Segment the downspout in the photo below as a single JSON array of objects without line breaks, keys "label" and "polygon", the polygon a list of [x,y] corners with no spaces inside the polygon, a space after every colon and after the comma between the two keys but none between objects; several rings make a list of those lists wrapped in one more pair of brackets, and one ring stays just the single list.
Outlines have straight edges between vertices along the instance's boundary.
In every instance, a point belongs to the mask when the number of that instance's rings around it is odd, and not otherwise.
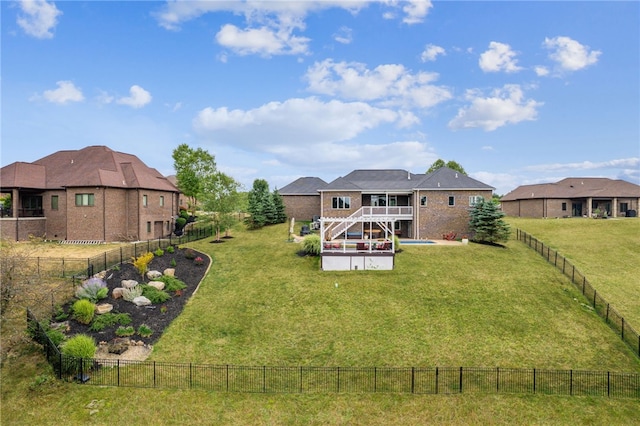
[{"label": "downspout", "polygon": [[106,210],[106,187],[103,187],[103,204],[102,208],[103,214],[103,241],[107,242],[106,241],[106,217],[107,219]]},{"label": "downspout", "polygon": [[416,193],[415,190],[413,195],[414,199],[414,203],[415,211],[414,215],[415,219],[415,222],[413,226],[415,233],[416,239],[419,239],[420,235],[419,226],[420,217],[419,204],[420,192],[419,189]]}]

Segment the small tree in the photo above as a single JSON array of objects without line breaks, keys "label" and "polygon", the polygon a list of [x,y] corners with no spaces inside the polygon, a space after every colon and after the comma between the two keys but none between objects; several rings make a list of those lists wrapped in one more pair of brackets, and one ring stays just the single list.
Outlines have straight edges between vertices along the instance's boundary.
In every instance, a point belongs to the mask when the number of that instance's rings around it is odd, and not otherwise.
[{"label": "small tree", "polygon": [[455,170],[465,175],[467,174],[463,167],[455,161],[451,160],[445,163],[443,159],[438,159],[430,166],[426,173],[428,174],[433,172],[443,167],[447,167],[451,169]]},{"label": "small tree", "polygon": [[205,150],[201,148],[195,149],[190,148],[187,144],[180,144],[173,152],[172,156],[176,173],[177,186],[184,195],[188,197],[190,210],[193,216],[195,216],[199,201],[203,194],[205,181],[213,178],[216,173],[216,167],[215,158]]},{"label": "small tree", "polygon": [[283,200],[277,189],[272,192],[272,201],[274,206],[275,212],[275,217],[273,223],[282,223],[286,222],[287,218],[285,212],[285,208]]},{"label": "small tree", "polygon": [[247,225],[252,229],[257,229],[262,227],[269,223],[267,214],[272,203],[271,197],[269,191],[269,187],[267,181],[263,179],[255,179],[251,190],[248,195],[248,212],[250,216],[247,220]]},{"label": "small tree", "polygon": [[507,223],[503,220],[504,212],[500,211],[497,205],[491,201],[487,201],[481,200],[475,204],[470,213],[470,227],[474,234],[473,241],[493,243],[507,241],[510,234],[510,229]]},{"label": "small tree", "polygon": [[221,172],[217,172],[213,177],[204,181],[203,204],[203,209],[212,215],[213,222],[216,227],[216,241],[220,241],[220,234],[221,230],[227,230],[235,222],[231,214],[238,209],[239,201],[238,189],[242,186],[231,177]]}]

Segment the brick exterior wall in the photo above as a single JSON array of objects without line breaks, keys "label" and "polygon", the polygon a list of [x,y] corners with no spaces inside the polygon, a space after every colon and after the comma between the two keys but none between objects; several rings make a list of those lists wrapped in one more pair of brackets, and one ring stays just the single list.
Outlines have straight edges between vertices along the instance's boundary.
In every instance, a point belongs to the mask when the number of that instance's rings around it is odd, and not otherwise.
[{"label": "brick exterior wall", "polygon": [[532,200],[525,200],[507,201],[501,203],[503,212],[508,216],[521,217],[543,217],[543,205],[542,200],[536,199]]},{"label": "brick exterior wall", "polygon": [[312,220],[313,216],[320,216],[321,207],[320,202],[320,194],[316,195],[283,195],[282,197],[285,208],[285,213],[288,219],[294,218],[301,221]]},{"label": "brick exterior wall", "polygon": [[[321,198],[322,217],[347,217],[362,207],[361,193],[356,191],[344,191],[342,192],[323,192]],[[334,209],[332,205],[332,200],[336,197],[350,197],[350,209]]]},{"label": "brick exterior wall", "polygon": [[[486,200],[490,200],[492,195],[492,190],[482,191],[419,191],[417,195],[417,206],[415,206],[414,212],[418,225],[417,234],[413,238],[426,239],[441,239],[443,234],[454,232],[457,234],[457,238],[470,234],[469,225],[469,213],[471,208],[469,205],[469,197],[481,195]],[[420,205],[420,200],[423,196],[427,196],[427,206]],[[454,206],[448,204],[450,195],[454,197]]]},{"label": "brick exterior wall", "polygon": [[39,237],[46,237],[46,218],[20,218],[20,220],[13,218],[0,218],[0,237],[3,239],[23,241],[29,240],[30,236]]},{"label": "brick exterior wall", "polygon": [[[503,201],[501,204],[502,211],[508,216],[521,217],[540,218],[545,217],[550,218],[573,217],[573,204],[577,203],[581,205],[581,216],[587,216],[589,207],[587,199],[539,199],[525,200]],[[596,209],[604,210],[608,209],[609,216],[624,217],[624,213],[620,212],[620,203],[627,203],[627,210],[638,210],[638,199],[634,198],[617,198],[615,207],[612,197],[609,199],[599,199],[593,200],[592,211]],[[566,210],[561,209],[564,202],[566,205]]]}]

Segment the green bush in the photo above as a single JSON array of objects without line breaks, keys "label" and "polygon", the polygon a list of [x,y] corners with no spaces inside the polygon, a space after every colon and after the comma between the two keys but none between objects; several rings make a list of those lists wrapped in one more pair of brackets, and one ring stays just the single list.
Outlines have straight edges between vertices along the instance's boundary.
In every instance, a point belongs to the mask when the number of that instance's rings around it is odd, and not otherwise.
[{"label": "green bush", "polygon": [[84,281],[81,286],[77,287],[76,292],[76,297],[80,299],[87,299],[94,303],[95,303],[100,299],[107,297],[108,293],[107,283],[103,280],[99,278],[94,277]]},{"label": "green bush", "polygon": [[135,332],[133,326],[128,325],[130,326],[120,326],[116,329],[115,334],[120,337],[125,337],[133,335]]},{"label": "green bush", "polygon": [[66,337],[64,333],[57,329],[49,329],[45,332],[51,341],[56,347],[60,347],[61,344],[65,341]]},{"label": "green bush", "polygon": [[145,324],[141,324],[143,325],[140,325],[137,331],[138,335],[139,335],[142,337],[148,337],[152,335],[153,334],[153,330]]},{"label": "green bush", "polygon": [[184,257],[187,259],[191,259],[189,260],[195,259],[196,255],[196,253],[193,249],[187,248],[184,252]]},{"label": "green bush", "polygon": [[92,331],[103,331],[106,327],[113,326],[117,324],[123,325],[127,325],[131,323],[131,318],[129,314],[125,313],[113,313],[109,312],[96,317],[91,324],[90,329]]},{"label": "green bush", "polygon": [[160,248],[158,248],[155,252],[154,250],[154,255],[158,257],[163,256],[165,251]]},{"label": "green bush", "polygon": [[89,359],[93,358],[97,349],[95,341],[92,337],[84,334],[78,334],[68,339],[61,347],[61,351],[63,355],[81,358]]},{"label": "green bush", "polygon": [[172,297],[166,291],[162,290],[158,290],[157,288],[147,285],[142,285],[142,289],[143,291],[142,295],[150,300],[152,304],[159,304],[165,302]]},{"label": "green bush", "polygon": [[398,236],[396,235],[395,234],[393,238],[394,242],[394,246],[395,252],[399,252],[401,250],[400,247],[400,240]]},{"label": "green bush", "polygon": [[174,267],[178,264],[177,263],[175,258],[172,258],[170,264],[170,266],[176,268]]},{"label": "green bush", "polygon": [[134,286],[136,287],[130,288],[124,288],[122,292],[122,296],[124,300],[131,302],[132,302],[134,298],[142,295],[143,294],[143,290],[141,286],[139,285]]},{"label": "green bush", "polygon": [[172,254],[176,251],[175,250],[173,246],[169,246],[166,248],[166,252],[170,254]]},{"label": "green bush", "polygon": [[305,237],[302,242],[303,250],[307,255],[318,256],[321,250],[321,240],[319,235],[315,234],[310,234]]},{"label": "green bush", "polygon": [[183,217],[177,217],[175,221],[178,228],[178,229],[182,229],[186,224],[187,223],[187,219]]},{"label": "green bush", "polygon": [[92,320],[95,314],[95,304],[87,299],[80,299],[75,302],[72,306],[73,318],[79,322],[83,324],[89,324]]},{"label": "green bush", "polygon": [[188,286],[184,282],[175,277],[171,276],[163,276],[156,279],[158,281],[165,282],[165,287],[164,291],[168,292],[172,292],[184,289]]}]

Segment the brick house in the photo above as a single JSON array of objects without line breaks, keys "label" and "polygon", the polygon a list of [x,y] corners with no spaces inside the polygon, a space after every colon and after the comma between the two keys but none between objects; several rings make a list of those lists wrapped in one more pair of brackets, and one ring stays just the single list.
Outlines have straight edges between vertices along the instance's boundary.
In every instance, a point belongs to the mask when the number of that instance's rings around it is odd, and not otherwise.
[{"label": "brick house", "polygon": [[507,216],[544,218],[563,217],[582,217],[605,216],[612,217],[637,216],[640,200],[640,186],[623,180],[614,180],[606,178],[566,178],[555,183],[551,183],[520,186],[502,197],[501,201],[502,209]]},{"label": "brick house", "polygon": [[27,240],[30,235],[51,240],[90,241],[101,241],[108,242],[152,239],[171,235],[174,217],[178,214],[179,190],[156,170],[147,166],[137,156],[114,151],[105,146],[90,146],[79,150],[60,151],[31,163],[18,162],[7,165],[0,170],[0,192],[4,195],[11,194],[11,209],[2,211],[0,222],[0,237],[12,240]]},{"label": "brick house", "polygon": [[326,187],[327,183],[322,179],[315,177],[301,177],[278,191],[283,200],[285,208],[285,215],[289,218],[294,218],[298,220],[312,220],[314,216],[319,216],[321,209],[320,190]]},{"label": "brick house", "polygon": [[[486,200],[491,199],[494,188],[447,167],[443,167],[429,174],[414,174],[404,170],[356,170],[327,184],[323,181],[310,178],[302,178],[281,189],[287,211],[304,212],[299,217],[306,221],[316,215],[321,217],[326,226],[329,239],[342,238],[369,238],[381,236],[386,233],[412,239],[441,239],[444,234],[455,234],[459,237],[468,233],[469,210],[480,197]],[[297,195],[291,188],[306,183],[304,194]],[[306,211],[301,206],[308,202]],[[314,189],[314,182],[319,185]]]}]

